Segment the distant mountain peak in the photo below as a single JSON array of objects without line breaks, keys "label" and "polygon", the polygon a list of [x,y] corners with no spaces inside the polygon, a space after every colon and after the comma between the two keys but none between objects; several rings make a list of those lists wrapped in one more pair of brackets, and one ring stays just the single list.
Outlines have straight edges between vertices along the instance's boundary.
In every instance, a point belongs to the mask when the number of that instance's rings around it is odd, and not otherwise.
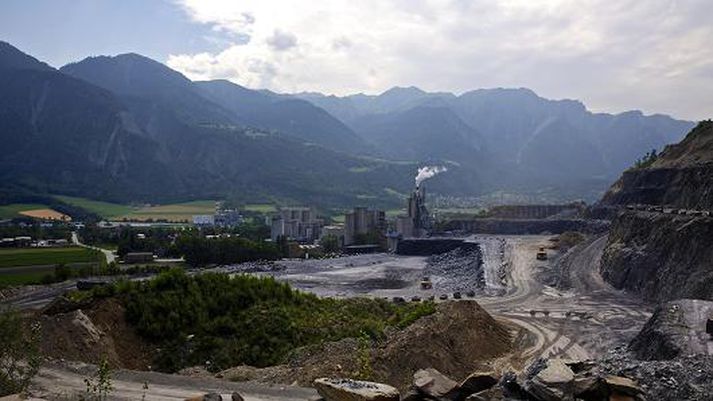
[{"label": "distant mountain peak", "polygon": [[379,95],[380,97],[387,96],[393,96],[398,95],[396,96],[409,95],[411,96],[416,95],[424,95],[428,93],[419,88],[414,86],[403,87],[395,86],[385,91]]},{"label": "distant mountain peak", "polygon": [[54,69],[48,65],[25,53],[8,43],[0,40],[0,69],[21,69],[47,71],[54,71]]}]

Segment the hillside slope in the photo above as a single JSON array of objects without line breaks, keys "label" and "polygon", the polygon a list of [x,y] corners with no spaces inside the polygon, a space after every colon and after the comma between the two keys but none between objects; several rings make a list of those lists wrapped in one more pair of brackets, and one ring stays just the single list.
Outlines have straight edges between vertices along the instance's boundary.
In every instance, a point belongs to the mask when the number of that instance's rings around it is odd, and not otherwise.
[{"label": "hillside slope", "polygon": [[[590,199],[599,198],[613,180],[626,168],[646,152],[680,140],[694,124],[661,115],[646,116],[637,111],[618,114],[593,113],[587,110],[582,103],[572,100],[551,100],[543,98],[528,89],[482,89],[470,91],[457,96],[451,93],[431,93],[412,87],[408,88],[393,88],[377,96],[362,94],[340,97],[308,93],[294,95],[323,108],[339,118],[365,138],[379,144],[378,149],[386,154],[397,154],[409,150],[411,143],[392,140],[394,129],[386,130],[377,122],[397,119],[408,113],[422,111],[424,107],[446,109],[455,114],[467,127],[472,136],[466,135],[465,141],[477,143],[478,147],[461,147],[471,160],[481,159],[478,149],[487,149],[488,160],[484,162],[493,173],[489,183],[493,188],[511,191],[567,193]],[[440,129],[434,129],[419,138],[420,146],[431,150],[429,156],[447,160],[450,149],[443,149],[443,131],[448,129],[447,125]],[[414,129],[411,125],[405,124],[399,127],[404,130]]]},{"label": "hillside slope", "polygon": [[697,209],[713,209],[713,149],[713,121],[708,120],[700,123],[679,143],[667,147],[649,167],[627,170],[602,198],[601,204],[606,205],[642,204],[659,205],[669,205],[679,207]]},{"label": "hillside slope", "polygon": [[0,67],[0,137],[4,143],[0,164],[3,190],[74,195],[121,202],[161,202],[177,200],[231,197],[244,200],[281,200],[289,202],[317,202],[321,205],[354,204],[365,197],[386,203],[399,201],[385,188],[406,192],[411,183],[415,166],[354,157],[333,151],[295,137],[244,127],[238,123],[232,112],[204,98],[190,80],[158,63],[137,55],[92,58],[63,68],[71,76],[48,67],[4,43]]},{"label": "hillside slope", "polygon": [[325,111],[304,100],[274,95],[268,93],[251,90],[225,80],[195,82],[202,95],[232,112],[241,124],[268,130],[274,130],[306,140],[332,149],[352,153],[368,153],[368,148],[365,142],[348,127],[340,121]]},{"label": "hillside slope", "polygon": [[[601,270],[602,276],[616,287],[630,290],[651,301],[666,301],[683,298],[713,299],[713,218],[705,215],[682,215],[670,213],[633,211],[626,210],[619,213],[612,223],[608,242],[602,261]],[[650,166],[627,170],[605,195],[600,203],[609,208],[636,203],[655,205],[669,205],[682,208],[703,210],[713,208],[713,122],[704,120],[678,144],[669,146]]]}]

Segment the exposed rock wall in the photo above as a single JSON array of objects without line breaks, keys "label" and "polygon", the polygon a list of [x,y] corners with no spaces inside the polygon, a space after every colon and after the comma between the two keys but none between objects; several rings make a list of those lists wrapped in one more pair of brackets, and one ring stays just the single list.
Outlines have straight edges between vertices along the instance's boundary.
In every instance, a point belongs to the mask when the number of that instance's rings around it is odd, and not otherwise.
[{"label": "exposed rock wall", "polygon": [[630,351],[638,358],[644,360],[667,360],[682,356],[693,355],[710,355],[709,347],[710,335],[706,333],[706,322],[713,312],[713,302],[701,300],[684,299],[669,302],[659,306],[641,331],[632,341],[629,347]]},{"label": "exposed rock wall", "polygon": [[626,211],[619,214],[612,223],[607,245],[602,258],[601,271],[603,278],[617,288],[629,290],[639,294],[645,299],[651,301],[666,301],[683,298],[692,298],[713,300],[713,218],[675,215],[670,214]]},{"label": "exposed rock wall", "polygon": [[701,210],[713,210],[713,162],[690,167],[680,168],[659,168],[632,170],[624,172],[622,176],[610,189],[604,196],[601,203],[607,205],[646,204],[653,205],[670,205],[676,207]]},{"label": "exposed rock wall", "polygon": [[651,165],[647,167],[627,170],[602,198],[600,205],[621,205],[637,203],[655,205],[670,205],[676,207],[701,210],[713,209],[713,120],[701,121],[680,143],[667,146]]}]

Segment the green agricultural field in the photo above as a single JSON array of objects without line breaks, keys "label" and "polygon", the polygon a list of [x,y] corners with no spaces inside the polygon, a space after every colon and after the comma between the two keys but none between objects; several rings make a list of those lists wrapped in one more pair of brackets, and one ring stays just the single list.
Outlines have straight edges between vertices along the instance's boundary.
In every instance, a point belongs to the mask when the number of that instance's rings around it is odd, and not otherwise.
[{"label": "green agricultural field", "polygon": [[22,216],[18,213],[22,211],[41,209],[45,209],[50,208],[46,205],[42,204],[9,204],[0,206],[0,219],[10,219],[20,217]]},{"label": "green agricultural field", "polygon": [[272,204],[246,204],[244,208],[247,211],[251,212],[264,213],[262,214],[272,213],[277,211],[276,207]]},{"label": "green agricultural field", "polygon": [[0,288],[11,286],[17,286],[35,284],[40,284],[45,277],[54,275],[54,267],[50,266],[41,267],[20,273],[4,274],[0,273]]},{"label": "green agricultural field", "polygon": [[133,210],[130,206],[126,205],[92,200],[90,199],[65,196],[55,196],[55,198],[61,201],[74,206],[79,207],[107,219],[115,219],[128,214]]},{"label": "green agricultural field", "polygon": [[156,220],[165,220],[171,222],[190,222],[193,215],[211,214],[215,213],[215,200],[200,200],[189,202],[165,205],[156,205],[135,209],[129,213],[120,217],[120,219],[124,219],[137,221]]},{"label": "green agricultural field", "polygon": [[0,268],[27,266],[38,266],[64,264],[103,262],[104,257],[100,252],[78,247],[68,247],[66,248],[6,248],[0,249]]}]

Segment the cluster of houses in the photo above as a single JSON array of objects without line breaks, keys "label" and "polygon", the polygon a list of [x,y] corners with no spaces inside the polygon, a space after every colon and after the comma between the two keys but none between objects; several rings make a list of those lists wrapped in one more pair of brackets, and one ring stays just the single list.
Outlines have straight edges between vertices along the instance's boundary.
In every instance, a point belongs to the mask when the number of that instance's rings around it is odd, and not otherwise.
[{"label": "cluster of houses", "polygon": [[16,237],[9,237],[0,239],[0,247],[9,248],[24,248],[31,247],[36,248],[59,247],[65,247],[71,245],[67,239],[48,239],[34,240],[29,236],[18,236]]}]

